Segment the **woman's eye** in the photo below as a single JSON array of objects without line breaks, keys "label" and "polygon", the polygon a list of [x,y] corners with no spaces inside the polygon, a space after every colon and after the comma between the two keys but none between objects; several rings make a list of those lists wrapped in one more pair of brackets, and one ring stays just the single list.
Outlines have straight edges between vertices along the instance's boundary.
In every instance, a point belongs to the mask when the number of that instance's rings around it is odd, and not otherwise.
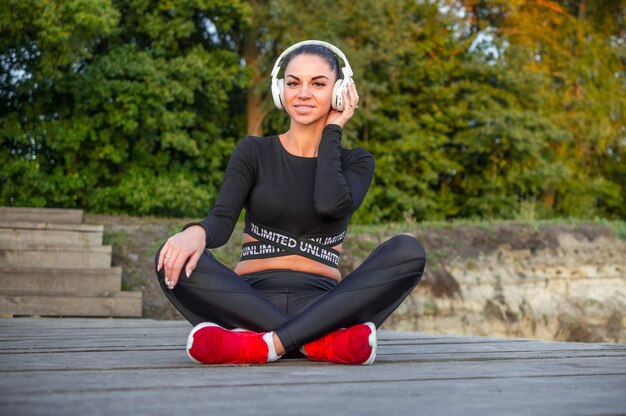
[{"label": "woman's eye", "polygon": [[315,82],[313,85],[317,87],[324,87],[326,84],[322,82]]},{"label": "woman's eye", "polygon": [[298,85],[297,82],[294,81],[290,81],[285,84],[289,87],[294,87]]}]

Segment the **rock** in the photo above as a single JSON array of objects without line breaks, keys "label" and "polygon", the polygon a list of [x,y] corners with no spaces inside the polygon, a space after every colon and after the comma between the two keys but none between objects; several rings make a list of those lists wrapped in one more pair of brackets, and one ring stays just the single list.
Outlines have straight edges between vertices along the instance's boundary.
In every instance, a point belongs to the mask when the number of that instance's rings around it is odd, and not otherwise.
[{"label": "rock", "polygon": [[[391,317],[385,328],[457,334],[525,337],[571,341],[601,341],[626,342],[626,275],[626,242],[613,235],[595,231],[589,226],[581,231],[574,229],[549,230],[549,236],[542,241],[541,234],[534,233],[524,248],[523,239],[510,243],[502,243],[483,237],[475,237],[473,241],[488,241],[493,250],[478,257],[471,255],[440,259],[428,262],[427,269],[436,271],[430,273],[425,285],[420,284],[401,308]],[[455,291],[432,290],[451,281],[456,283]],[[412,313],[418,315],[418,319],[408,318]]]}]

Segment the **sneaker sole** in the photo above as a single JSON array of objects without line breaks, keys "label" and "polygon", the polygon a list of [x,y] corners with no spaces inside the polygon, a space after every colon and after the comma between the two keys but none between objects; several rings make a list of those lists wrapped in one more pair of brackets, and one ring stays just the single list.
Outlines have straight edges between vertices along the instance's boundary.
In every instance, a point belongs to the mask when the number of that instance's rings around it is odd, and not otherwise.
[{"label": "sneaker sole", "polygon": [[377,331],[375,326],[372,322],[368,322],[363,325],[367,325],[372,331],[368,338],[369,344],[372,348],[371,354],[366,361],[360,365],[371,365],[375,361],[377,348]]}]

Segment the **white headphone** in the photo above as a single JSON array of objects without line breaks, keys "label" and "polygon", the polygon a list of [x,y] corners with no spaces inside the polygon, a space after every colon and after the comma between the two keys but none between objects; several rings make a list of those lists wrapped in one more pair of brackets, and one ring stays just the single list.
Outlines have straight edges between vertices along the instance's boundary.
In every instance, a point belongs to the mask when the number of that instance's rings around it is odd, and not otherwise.
[{"label": "white headphone", "polygon": [[344,107],[342,92],[346,90],[353,74],[352,70],[346,57],[342,51],[332,44],[323,41],[315,40],[306,40],[295,44],[286,49],[279,57],[275,63],[271,73],[271,90],[274,103],[276,107],[280,110],[284,109],[285,98],[284,97],[284,79],[278,79],[277,77],[280,70],[283,58],[294,50],[304,45],[318,45],[326,47],[344,62],[345,66],[341,67],[343,78],[337,80],[334,86],[332,96],[332,108],[338,111],[343,111]]}]

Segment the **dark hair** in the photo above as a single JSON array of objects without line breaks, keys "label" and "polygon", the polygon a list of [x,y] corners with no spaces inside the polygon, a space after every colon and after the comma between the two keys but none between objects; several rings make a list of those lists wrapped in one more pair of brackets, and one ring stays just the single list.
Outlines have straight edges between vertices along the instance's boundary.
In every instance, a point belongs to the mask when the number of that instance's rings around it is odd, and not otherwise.
[{"label": "dark hair", "polygon": [[336,55],[328,48],[324,46],[315,44],[307,44],[299,47],[292,51],[284,57],[282,67],[286,68],[292,59],[300,55],[311,55],[318,56],[325,60],[333,71],[335,72],[337,80],[342,78],[339,61]]}]

